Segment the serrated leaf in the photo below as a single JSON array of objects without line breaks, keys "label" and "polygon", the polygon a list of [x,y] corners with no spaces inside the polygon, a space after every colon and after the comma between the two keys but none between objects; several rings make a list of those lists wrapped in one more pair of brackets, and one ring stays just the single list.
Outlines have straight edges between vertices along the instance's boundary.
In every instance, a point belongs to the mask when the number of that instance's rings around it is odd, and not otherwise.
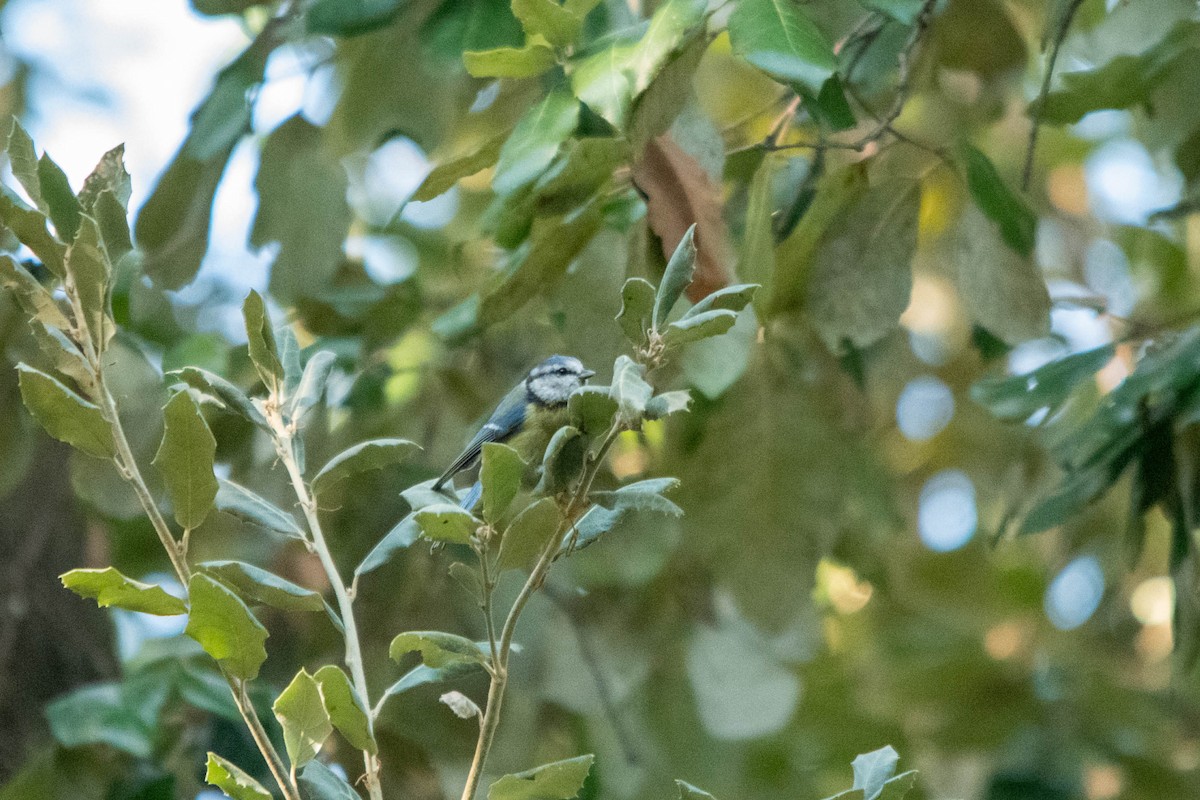
[{"label": "serrated leaf", "polygon": [[514,569],[528,569],[554,538],[560,522],[560,516],[557,506],[552,498],[543,498],[524,509],[513,521],[505,532],[501,542],[498,564],[500,571]]},{"label": "serrated leaf", "polygon": [[273,391],[283,378],[283,370],[268,314],[262,298],[257,291],[251,290],[243,302],[243,314],[248,340],[249,354],[264,384]]},{"label": "serrated leaf", "polygon": [[319,403],[324,396],[328,378],[336,362],[336,354],[328,350],[321,350],[311,356],[305,365],[300,380],[291,395],[289,415],[292,420],[301,420],[307,411]]},{"label": "serrated leaf", "polygon": [[371,728],[370,719],[365,705],[343,670],[335,665],[324,665],[313,676],[320,689],[322,698],[331,723],[355,748],[365,751],[373,755],[377,753],[377,747]]},{"label": "serrated leaf", "polygon": [[624,426],[635,426],[644,413],[646,404],[653,394],[653,389],[644,379],[645,368],[628,357],[623,355],[618,357],[614,365],[613,378],[610,387],[610,396],[617,402],[619,418]]},{"label": "serrated leaf", "polygon": [[652,324],[655,329],[661,329],[669,314],[685,288],[692,282],[695,270],[697,252],[695,244],[696,225],[692,224],[686,231],[668,262],[656,294],[652,315]]},{"label": "serrated leaf", "polygon": [[579,102],[567,92],[559,90],[550,93],[519,120],[500,152],[492,187],[501,196],[511,195],[534,182],[553,160],[562,144],[574,131],[578,124]]},{"label": "serrated leaf", "polygon": [[866,800],[874,800],[879,796],[884,784],[894,776],[899,757],[894,748],[889,745],[878,750],[858,755],[852,763],[854,778],[853,788],[863,790]]},{"label": "serrated leaf", "polygon": [[579,794],[594,762],[594,755],[585,755],[555,762],[522,772],[503,776],[489,787],[487,800],[570,800]]},{"label": "serrated leaf", "polygon": [[208,370],[199,367],[189,366],[169,374],[176,376],[190,386],[215,397],[231,412],[238,414],[259,427],[267,429],[266,419],[243,391],[219,375]]},{"label": "serrated leaf", "polygon": [[44,213],[48,211],[42,198],[41,187],[38,171],[38,158],[33,140],[15,117],[13,117],[11,130],[7,140],[6,150],[9,160],[9,164],[14,176],[22,186],[36,207]]},{"label": "serrated leaf", "polygon": [[668,325],[663,337],[664,346],[673,347],[722,334],[729,330],[737,320],[736,312],[725,309],[715,309],[684,317]]},{"label": "serrated leaf", "polygon": [[200,570],[215,577],[238,592],[246,600],[265,604],[283,610],[322,611],[325,607],[324,600],[318,592],[304,588],[269,571],[244,562],[233,560],[206,561],[198,565]]},{"label": "serrated leaf", "polygon": [[675,413],[684,412],[689,409],[692,398],[690,391],[686,390],[678,390],[664,393],[653,397],[646,403],[645,415],[646,419],[661,419]]},{"label": "serrated leaf", "polygon": [[382,468],[403,462],[420,449],[419,445],[405,439],[375,439],[359,443],[334,456],[317,474],[312,481],[312,490],[318,494],[327,490],[342,480],[360,472]]},{"label": "serrated leaf", "polygon": [[437,631],[421,631],[398,634],[392,641],[389,647],[389,657],[398,662],[409,652],[419,652],[424,665],[436,669],[443,668],[456,663],[467,662],[477,664],[486,664],[486,657],[484,651],[477,643],[458,635]]},{"label": "serrated leaf", "polygon": [[527,78],[541,74],[552,68],[557,61],[553,49],[541,44],[530,44],[520,48],[507,47],[481,51],[468,51],[463,53],[464,66],[470,75],[477,78]]},{"label": "serrated leaf", "polygon": [[219,789],[233,800],[271,800],[271,794],[255,779],[232,763],[209,751],[205,779],[208,784]]},{"label": "serrated leaf", "polygon": [[911,263],[916,247],[921,188],[913,181],[897,181],[875,187],[855,200],[827,228],[817,247],[808,288],[807,309],[822,340],[831,351],[839,354],[847,344],[859,349],[869,347],[895,329],[910,299],[912,283]]},{"label": "serrated leaf", "polygon": [[596,386],[585,386],[575,391],[568,399],[568,418],[572,425],[590,437],[598,437],[610,428],[618,407],[617,402],[610,396],[608,387]]},{"label": "serrated leaf", "polygon": [[739,312],[746,308],[754,298],[757,292],[761,287],[756,284],[739,284],[719,289],[711,293],[697,303],[682,316],[684,320],[715,310],[729,310],[735,312]]},{"label": "serrated leaf", "polygon": [[164,435],[153,462],[159,470],[172,501],[176,521],[185,529],[195,529],[204,521],[212,507],[218,486],[213,470],[216,442],[203,417],[188,391],[180,391],[173,396],[164,408]]},{"label": "serrated leaf", "polygon": [[183,601],[167,593],[161,586],[140,582],[127,577],[111,566],[101,569],[74,569],[59,576],[63,586],[81,597],[95,599],[100,607],[116,606],[123,609],[161,616],[170,616],[187,613],[187,608]]},{"label": "serrated leaf", "polygon": [[[360,800],[358,793],[343,779],[329,767],[318,760],[312,760],[301,770],[297,780],[302,800]],[[335,0],[340,4],[346,0]]]},{"label": "serrated leaf", "polygon": [[64,172],[50,157],[47,153],[43,153],[37,164],[38,175],[42,198],[46,205],[48,215],[55,227],[60,239],[67,241],[74,239],[79,227],[82,210],[78,200]]},{"label": "serrated leaf", "polygon": [[1048,290],[1034,261],[1016,252],[1003,241],[995,225],[972,208],[962,218],[959,238],[958,269],[959,288],[968,311],[979,325],[1009,345],[1015,345],[1027,340],[1047,335],[1050,329],[1049,315],[1051,304]]},{"label": "serrated leaf", "polygon": [[130,176],[125,167],[124,160],[125,144],[120,144],[103,154],[96,166],[86,179],[77,197],[85,213],[94,214],[94,208],[104,191],[110,192],[122,208],[129,202],[132,189]]},{"label": "serrated leaf", "polygon": [[984,214],[999,226],[1002,237],[1007,244],[1026,258],[1032,255],[1036,241],[1037,217],[1021,197],[1012,191],[1004,182],[992,161],[983,153],[968,143],[964,143],[961,148],[967,168],[967,181],[970,194]]},{"label": "serrated leaf", "polygon": [[660,478],[640,481],[610,492],[593,492],[589,498],[596,504],[577,522],[574,531],[568,532],[564,538],[568,541],[574,537],[576,548],[581,549],[588,546],[623,522],[627,515],[634,513],[656,513],[677,517],[682,515],[682,510],[662,494],[678,485],[678,480],[673,478]]},{"label": "serrated leaf", "polygon": [[247,680],[255,678],[267,656],[264,645],[269,634],[244,603],[230,590],[209,576],[197,573],[190,578],[188,589],[190,608],[186,633],[197,642],[233,676]]},{"label": "serrated leaf", "polygon": [[0,221],[7,228],[40,259],[50,272],[60,279],[65,277],[65,259],[66,247],[51,234],[47,228],[47,218],[42,212],[28,208],[5,187],[0,186]]},{"label": "serrated leaf", "polygon": [[468,544],[480,524],[471,513],[456,505],[443,503],[429,506],[415,513],[414,518],[423,535],[430,540],[459,544]]},{"label": "serrated leaf", "polygon": [[302,668],[274,702],[272,709],[282,728],[286,751],[293,768],[298,768],[315,757],[333,729],[329,715],[325,708],[319,687],[313,677]]},{"label": "serrated leaf", "polygon": [[430,200],[446,192],[461,179],[475,174],[496,163],[506,137],[499,136],[489,140],[474,150],[438,164],[423,181],[413,195],[411,200],[422,202]]},{"label": "serrated leaf", "polygon": [[484,519],[493,524],[499,521],[519,491],[527,466],[515,449],[506,445],[488,441],[482,445],[482,464],[479,478],[482,485],[483,509]]},{"label": "serrated leaf", "polygon": [[237,518],[291,538],[306,540],[306,535],[293,516],[251,491],[229,480],[218,478],[219,487],[215,497],[216,508]]},{"label": "serrated leaf", "polygon": [[77,234],[67,250],[65,264],[69,279],[74,287],[88,332],[98,352],[103,352],[115,331],[115,325],[110,317],[108,300],[111,267],[101,244],[99,231],[92,217],[82,216],[76,226]]},{"label": "serrated leaf", "polygon": [[17,367],[22,400],[32,415],[49,435],[90,455],[100,458],[112,458],[115,452],[110,425],[97,406],[79,396],[56,379],[21,362]]},{"label": "serrated leaf", "polygon": [[824,84],[837,70],[837,62],[832,47],[818,28],[804,13],[801,6],[782,0],[740,0],[729,20],[729,32],[733,51],[748,62],[782,83],[796,86],[814,96],[819,94]]},{"label": "serrated leaf", "polygon": [[682,780],[676,779],[675,782],[679,791],[679,800],[716,800],[713,795],[693,785]]},{"label": "serrated leaf", "polygon": [[627,339],[636,346],[642,346],[646,340],[646,333],[652,326],[653,310],[656,293],[655,288],[645,279],[636,277],[627,279],[622,290],[622,307],[616,319]]},{"label": "serrated leaf", "polygon": [[69,330],[70,323],[47,288],[40,283],[30,272],[9,256],[0,254],[0,283],[11,292],[28,316],[48,326],[61,330]]}]

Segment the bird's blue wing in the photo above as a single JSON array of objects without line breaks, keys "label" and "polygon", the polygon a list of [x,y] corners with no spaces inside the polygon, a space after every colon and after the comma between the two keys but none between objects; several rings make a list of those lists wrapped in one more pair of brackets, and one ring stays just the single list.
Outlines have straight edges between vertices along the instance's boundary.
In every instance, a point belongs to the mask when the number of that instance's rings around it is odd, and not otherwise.
[{"label": "bird's blue wing", "polygon": [[504,398],[488,420],[475,435],[460,454],[451,464],[433,486],[434,491],[438,490],[457,473],[474,465],[479,458],[484,444],[490,442],[504,442],[520,431],[524,425],[526,412],[526,391],[523,383],[516,387]]}]

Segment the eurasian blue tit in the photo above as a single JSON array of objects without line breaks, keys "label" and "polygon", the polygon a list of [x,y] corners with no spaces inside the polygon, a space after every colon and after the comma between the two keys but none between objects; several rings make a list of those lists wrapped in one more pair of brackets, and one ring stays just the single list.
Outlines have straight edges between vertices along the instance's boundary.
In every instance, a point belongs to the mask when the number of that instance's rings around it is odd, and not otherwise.
[{"label": "eurasian blue tit", "polygon": [[[433,489],[438,492],[458,473],[476,465],[480,459],[483,445],[489,442],[503,443],[513,447],[526,462],[532,464],[540,463],[544,452],[555,432],[568,422],[567,402],[570,396],[595,374],[574,357],[553,355],[534,367],[523,380],[506,395],[487,421],[434,484]],[[469,509],[478,501],[481,489],[478,481],[462,502],[463,507]]]}]

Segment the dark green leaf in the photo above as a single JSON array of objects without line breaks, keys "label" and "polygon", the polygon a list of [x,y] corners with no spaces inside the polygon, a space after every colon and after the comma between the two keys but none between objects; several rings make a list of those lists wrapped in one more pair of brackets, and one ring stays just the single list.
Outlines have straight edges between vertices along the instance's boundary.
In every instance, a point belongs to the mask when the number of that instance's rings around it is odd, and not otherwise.
[{"label": "dark green leaf", "polygon": [[384,697],[390,697],[424,685],[442,682],[474,672],[481,668],[482,663],[474,661],[451,662],[446,666],[437,669],[421,664],[409,671],[385,691]]},{"label": "dark green leaf", "polygon": [[959,288],[968,311],[979,325],[1009,345],[1013,345],[1049,334],[1049,314],[1051,302],[1047,288],[1032,258],[1021,255],[1004,242],[995,226],[976,211],[969,210],[962,221],[963,229],[959,236],[958,274]]},{"label": "dark green leaf", "polygon": [[682,515],[682,510],[674,503],[661,495],[679,484],[674,478],[660,478],[640,481],[611,492],[593,492],[591,498],[595,504],[577,523],[575,531],[567,534],[568,541],[573,535],[577,548],[584,548],[625,521],[627,515],[638,513],[654,513],[677,517]]},{"label": "dark green leaf", "polygon": [[111,191],[105,190],[98,197],[91,211],[99,228],[106,252],[110,260],[115,263],[129,253],[133,248],[127,210]]},{"label": "dark green leaf", "polygon": [[545,452],[542,465],[542,477],[536,491],[547,494],[555,494],[569,488],[571,483],[582,473],[589,440],[577,428],[566,426],[559,429],[552,437]]},{"label": "dark green leaf", "polygon": [[133,703],[118,684],[101,684],[82,688],[54,700],[45,708],[45,715],[55,739],[64,747],[77,748],[92,745],[106,745],[139,758],[149,758],[153,752],[155,720],[159,704],[144,696]]},{"label": "dark green leaf", "polygon": [[42,198],[47,206],[49,216],[54,225],[60,239],[67,241],[74,239],[79,227],[82,209],[64,171],[44,152],[37,165]]},{"label": "dark green leaf", "polygon": [[527,466],[515,449],[503,444],[489,442],[483,444],[480,475],[482,490],[484,519],[493,524],[497,523],[507,510],[520,488]]},{"label": "dark green leaf", "polygon": [[360,472],[382,468],[403,462],[412,456],[420,447],[411,441],[400,439],[377,439],[365,441],[353,446],[333,457],[318,473],[312,480],[313,492],[318,493],[325,491],[342,480]]},{"label": "dark green leaf", "polygon": [[208,370],[193,366],[189,366],[171,373],[190,386],[200,391],[211,395],[220,401],[230,412],[238,414],[264,430],[268,425],[262,414],[243,391],[220,376]]},{"label": "dark green leaf", "polygon": [[324,600],[319,593],[299,586],[271,572],[241,561],[224,560],[203,562],[199,566],[200,570],[215,577],[238,592],[246,600],[265,604],[283,610],[296,610],[319,611],[325,608]]},{"label": "dark green leaf", "polygon": [[487,800],[570,800],[579,794],[594,762],[594,755],[585,755],[556,762],[515,774],[505,775],[489,787]]},{"label": "dark green leaf", "polygon": [[[772,190],[773,182],[779,162],[769,153],[755,171],[747,191],[747,203],[741,250],[736,273],[741,278],[758,282],[769,287],[760,294],[756,308],[764,317],[765,301],[769,299],[770,283],[776,270],[775,257],[775,238],[773,222],[773,210],[774,200]],[[735,288],[729,287],[713,294]]]},{"label": "dark green leaf", "polygon": [[388,562],[398,551],[408,548],[420,537],[421,531],[415,520],[415,514],[410,514],[406,516],[383,537],[368,554],[358,566],[355,571],[356,576],[362,575],[372,571]]},{"label": "dark green leaf", "polygon": [[413,201],[428,201],[446,192],[461,179],[475,174],[496,163],[506,137],[498,136],[487,141],[473,150],[441,163],[431,171],[412,196]]},{"label": "dark green leaf", "polygon": [[42,212],[30,209],[5,187],[0,187],[0,221],[7,228],[40,259],[50,272],[60,278],[65,277],[65,246],[54,237],[47,229],[47,218]]},{"label": "dark green leaf", "polygon": [[551,543],[559,526],[560,516],[556,503],[550,498],[543,498],[522,511],[505,531],[501,544],[498,564],[500,570],[531,568],[536,559]]},{"label": "dark green leaf", "polygon": [[1036,216],[1020,196],[1016,194],[1004,183],[995,166],[986,155],[968,143],[963,143],[962,150],[967,169],[967,182],[972,197],[986,216],[999,225],[1002,237],[1007,244],[1023,256],[1031,257],[1036,241]]},{"label": "dark green leaf", "polygon": [[66,253],[66,270],[73,284],[88,333],[98,353],[104,351],[115,332],[115,325],[110,315],[108,298],[111,266],[102,248],[99,231],[94,220],[83,216],[77,226],[78,233]]},{"label": "dark green leaf", "polygon": [[190,608],[186,633],[195,640],[232,675],[247,680],[255,678],[267,656],[264,645],[268,633],[242,601],[231,590],[204,574],[193,574],[188,589]]},{"label": "dark green leaf", "polygon": [[886,781],[876,800],[903,800],[914,786],[916,782],[917,774],[916,770],[910,770]]},{"label": "dark green leaf", "polygon": [[302,769],[298,777],[298,784],[302,800],[360,800],[358,793],[344,780],[322,762],[313,759]]},{"label": "dark green leaf", "polygon": [[305,540],[306,536],[292,515],[272,504],[260,496],[237,484],[222,478],[218,478],[219,487],[215,499],[216,508],[237,518],[291,538]]},{"label": "dark green leaf", "polygon": [[329,715],[325,708],[318,683],[306,670],[301,669],[274,702],[273,711],[282,728],[286,750],[293,769],[298,768],[314,758],[333,729]]},{"label": "dark green leaf", "polygon": [[8,137],[6,150],[9,160],[9,164],[14,176],[26,191],[27,194],[37,208],[45,213],[47,208],[43,199],[39,174],[38,159],[33,141],[17,119],[13,117],[11,130]]},{"label": "dark green leaf", "polygon": [[501,149],[493,181],[494,190],[501,195],[510,195],[534,182],[553,160],[563,142],[573,133],[578,123],[579,103],[574,97],[563,91],[553,91],[522,117]]},{"label": "dark green leaf", "polygon": [[319,686],[324,704],[330,720],[335,728],[357,749],[376,754],[377,747],[371,728],[371,724],[365,704],[351,684],[344,671],[335,665],[324,665],[314,674],[314,678]]},{"label": "dark green leaf", "polygon": [[230,762],[209,751],[205,781],[209,784],[216,787],[233,800],[271,800],[271,794],[261,784],[248,774]]},{"label": "dark green leaf", "polygon": [[468,51],[463,54],[463,59],[467,72],[475,78],[526,78],[538,75],[552,68],[556,62],[555,52],[550,48],[540,44],[532,44],[519,48],[500,48],[482,51]]},{"label": "dark green leaf", "polygon": [[661,329],[665,323],[670,312],[687,286],[691,283],[695,270],[697,252],[695,244],[695,223],[686,231],[668,262],[661,282],[657,291],[652,317],[652,324],[655,329]]},{"label": "dark green leaf", "polygon": [[462,662],[481,664],[487,663],[484,651],[478,644],[458,635],[437,631],[426,631],[422,632],[408,632],[397,635],[390,644],[389,657],[398,662],[409,652],[419,652],[423,663],[427,666],[436,669]]},{"label": "dark green leaf", "polygon": [[283,378],[283,367],[280,360],[268,313],[262,298],[257,291],[251,290],[243,302],[243,314],[248,340],[249,354],[263,382],[273,392]]},{"label": "dark green leaf", "polygon": [[100,569],[75,569],[61,575],[60,579],[64,587],[85,598],[94,598],[100,607],[116,606],[123,609],[161,616],[169,616],[187,613],[187,609],[183,601],[169,594],[158,585],[139,582],[129,578],[112,567]]},{"label": "dark green leaf", "polygon": [[318,0],[311,5],[306,14],[307,29],[311,33],[338,36],[355,36],[384,26],[393,20],[405,4],[405,0]]},{"label": "dark green leaf", "polygon": [[905,25],[912,25],[915,21],[926,0],[859,0],[865,7],[884,13],[893,19]]},{"label": "dark green leaf", "polygon": [[559,156],[533,186],[534,205],[539,215],[565,213],[590,200],[611,178],[614,171],[626,158],[628,149],[626,144],[616,139],[607,137],[591,137],[571,142],[566,152]]},{"label": "dark green leaf", "polygon": [[111,458],[115,452],[110,425],[98,407],[78,395],[56,379],[22,363],[17,365],[21,395],[25,405],[36,420],[51,436],[98,458]]},{"label": "dark green leaf", "polygon": [[458,506],[447,502],[429,506],[416,513],[414,518],[423,535],[430,540],[459,544],[469,544],[480,524],[469,512]]},{"label": "dark green leaf", "polygon": [[1057,359],[1034,371],[1021,375],[985,378],[971,386],[971,398],[998,417],[1010,421],[1023,421],[1042,408],[1057,409],[1080,382],[1095,374],[1113,358],[1116,350],[1111,344],[1095,349]]},{"label": "dark green leaf", "polygon": [[213,470],[216,442],[197,406],[188,391],[180,391],[175,394],[164,408],[165,427],[162,441],[153,463],[158,467],[173,503],[175,520],[185,529],[195,529],[204,521],[212,507],[218,488]]},{"label": "dark green leaf", "polygon": [[837,62],[831,46],[817,27],[804,13],[801,6],[782,0],[741,0],[729,20],[729,35],[734,52],[780,82],[797,86],[816,96],[837,68]]}]

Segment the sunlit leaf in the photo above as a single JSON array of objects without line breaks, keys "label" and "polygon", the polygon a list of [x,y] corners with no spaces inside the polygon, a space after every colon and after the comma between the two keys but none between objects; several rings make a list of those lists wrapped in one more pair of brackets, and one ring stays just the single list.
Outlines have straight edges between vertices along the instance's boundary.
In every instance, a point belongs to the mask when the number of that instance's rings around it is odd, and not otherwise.
[{"label": "sunlit leaf", "polygon": [[490,786],[488,792],[488,800],[569,800],[579,794],[594,762],[594,755],[585,755],[548,764],[516,774],[505,775]]},{"label": "sunlit leaf", "polygon": [[261,603],[285,610],[321,611],[326,606],[320,594],[312,590],[306,589],[271,572],[244,562],[232,560],[205,561],[198,565],[200,569],[235,590],[246,600]]},{"label": "sunlit leaf", "polygon": [[271,794],[255,779],[235,765],[210,751],[208,755],[205,780],[208,784],[216,787],[233,800],[270,800]]},{"label": "sunlit leaf", "polygon": [[274,702],[273,711],[283,731],[284,741],[289,760],[294,768],[298,768],[314,758],[333,729],[329,715],[325,708],[318,683],[306,670],[301,669]]},{"label": "sunlit leaf", "polygon": [[195,640],[232,675],[247,680],[255,678],[267,656],[264,645],[268,632],[239,598],[229,589],[207,575],[196,573],[189,582],[188,593],[190,608],[186,633]]},{"label": "sunlit leaf", "polygon": [[576,128],[579,115],[579,102],[567,92],[553,91],[522,117],[501,149],[493,181],[494,190],[501,195],[510,195],[533,182],[551,163],[563,142]]},{"label": "sunlit leaf", "polygon": [[371,730],[371,724],[366,707],[343,670],[335,665],[324,665],[313,676],[319,687],[326,710],[334,727],[356,748],[373,754],[377,753],[377,746]]},{"label": "sunlit leaf", "polygon": [[480,475],[482,490],[484,518],[493,523],[497,522],[506,511],[519,490],[527,466],[515,449],[503,444],[489,442],[483,444]]},{"label": "sunlit leaf", "polygon": [[158,585],[139,582],[129,578],[111,566],[101,569],[74,569],[60,576],[63,586],[82,597],[95,599],[100,607],[114,606],[127,610],[162,616],[169,616],[187,613],[187,609],[183,601],[169,594]]},{"label": "sunlit leaf", "polygon": [[468,544],[479,525],[478,521],[467,511],[457,505],[443,503],[429,506],[416,513],[414,518],[422,533],[428,539],[456,544]]},{"label": "sunlit leaf", "polygon": [[730,39],[735,53],[779,81],[794,85],[816,96],[838,67],[832,47],[817,27],[805,14],[801,6],[781,0],[740,0],[729,20]]},{"label": "sunlit leaf", "polygon": [[469,74],[478,78],[524,78],[536,76],[552,68],[556,62],[554,51],[550,48],[540,44],[531,44],[521,48],[500,48],[482,51],[470,51],[463,54],[464,64]]},{"label": "sunlit leaf", "polygon": [[481,664],[486,663],[486,655],[477,643],[458,635],[438,631],[405,632],[396,636],[389,645],[389,656],[396,661],[400,661],[406,653],[419,652],[423,663],[427,666],[436,669],[462,662]]},{"label": "sunlit leaf", "polygon": [[49,435],[89,454],[101,458],[110,458],[116,453],[110,426],[99,407],[81,397],[56,379],[23,363],[17,365],[21,395],[25,406]]}]

